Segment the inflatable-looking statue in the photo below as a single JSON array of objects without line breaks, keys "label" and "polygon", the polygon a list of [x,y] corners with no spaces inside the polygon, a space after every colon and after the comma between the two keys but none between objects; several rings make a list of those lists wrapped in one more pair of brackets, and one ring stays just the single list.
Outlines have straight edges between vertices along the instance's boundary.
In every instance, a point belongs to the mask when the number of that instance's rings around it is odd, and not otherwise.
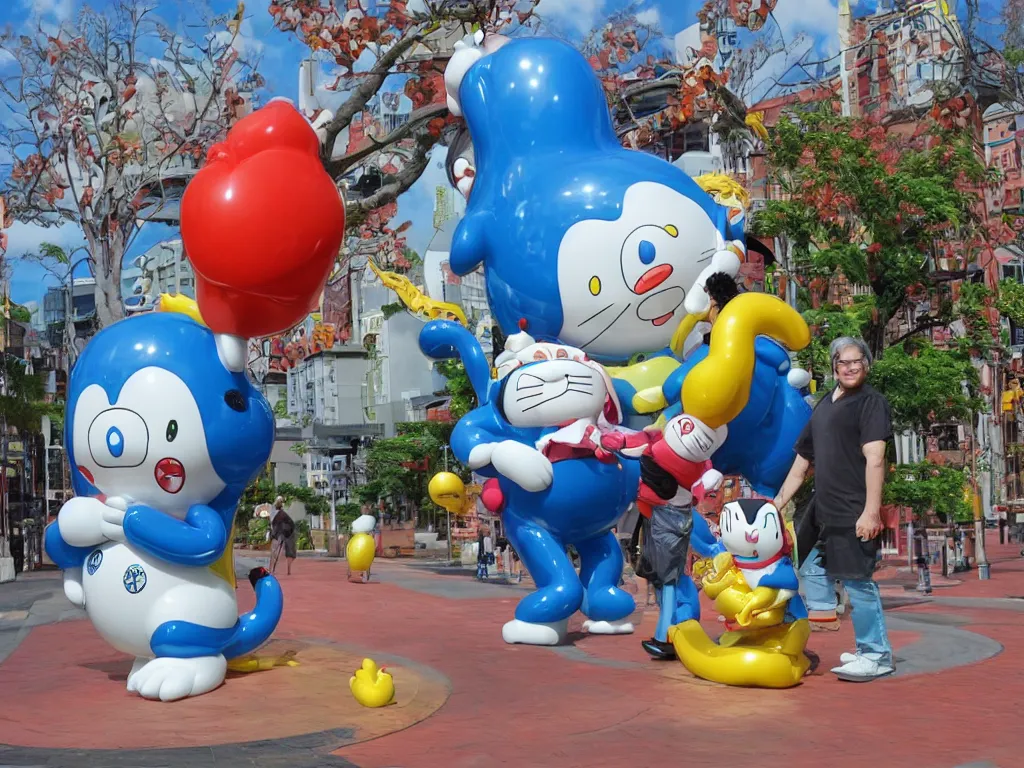
[{"label": "inflatable-looking statue", "polygon": [[637,352],[666,349],[683,316],[707,309],[703,281],[716,271],[737,275],[743,254],[742,214],[732,219],[729,208],[716,203],[684,171],[655,156],[622,148],[616,135],[600,81],[584,56],[571,46],[555,39],[527,38],[484,47],[460,44],[445,73],[450,109],[465,117],[472,140],[475,173],[465,215],[454,235],[450,256],[451,269],[464,276],[483,264],[490,307],[506,336],[523,329],[537,340],[569,345],[602,362],[624,362]]},{"label": "inflatable-looking statue", "polygon": [[[518,604],[514,619],[503,626],[505,642],[555,646],[566,639],[568,618],[579,609],[588,617],[583,629],[594,634],[632,633],[633,598],[619,588],[624,556],[612,528],[636,497],[640,470],[637,460],[621,461],[600,447],[600,434],[617,430],[618,402],[602,367],[588,359],[581,350],[563,345],[538,343],[524,333],[514,335],[497,361],[500,380],[491,380],[489,364],[477,340],[463,326],[447,321],[432,321],[421,330],[420,347],[428,357],[438,359],[460,356],[481,405],[458,421],[450,441],[454,455],[467,468],[499,483],[501,502],[486,502],[490,508],[500,508],[506,533],[538,587]],[[578,576],[566,551],[572,545],[580,555],[582,569]]]},{"label": "inflatable-looking statue", "polygon": [[728,631],[714,643],[696,620],[687,620],[672,628],[669,633],[679,659],[690,672],[705,679],[730,685],[772,688],[792,687],[800,682],[811,664],[803,652],[810,633],[806,609],[798,592],[800,583],[790,554],[793,544],[783,516],[769,501],[742,499],[725,504],[720,517],[720,529],[726,553],[719,555],[703,577],[704,590],[726,621]]},{"label": "inflatable-looking statue", "polygon": [[[449,108],[465,117],[468,133],[450,149],[449,177],[467,198],[467,212],[453,238],[450,263],[455,274],[468,274],[483,263],[490,307],[506,335],[525,328],[533,338],[567,344],[608,365],[621,407],[621,423],[639,429],[668,406],[667,418],[680,414],[681,381],[708,353],[701,345],[710,298],[704,286],[714,273],[735,277],[746,252],[744,233],[746,195],[738,184],[718,175],[694,180],[679,168],[651,154],[624,149],[615,134],[601,84],[586,59],[572,47],[552,39],[483,38],[459,44],[445,74]],[[799,393],[803,372],[792,370],[785,350],[767,337],[756,342],[757,370],[751,385],[751,404],[730,427],[730,436],[713,459],[718,470],[745,475],[759,493],[775,494],[793,458],[792,442],[810,415]]]},{"label": "inflatable-looking statue", "polygon": [[[693,512],[692,503],[698,490],[715,490],[723,475],[707,461],[728,438],[733,426],[749,407],[752,389],[751,384],[757,370],[755,348],[761,334],[777,337],[798,350],[810,342],[808,326],[796,311],[778,298],[751,292],[738,297],[724,307],[712,329],[711,344],[706,355],[693,367],[681,385],[688,412],[669,419],[661,432],[643,432],[650,442],[641,459],[641,481],[637,502],[644,532],[643,557],[637,571],[656,587],[660,615],[653,637],[642,645],[654,659],[674,658],[678,650],[669,643],[670,627],[700,620],[699,597],[695,586],[684,570],[690,546],[704,559],[725,553],[725,545],[715,540],[701,514]],[[628,441],[622,435],[610,434],[601,436],[602,446],[615,450]]]},{"label": "inflatable-looking statue", "polygon": [[70,375],[65,438],[76,496],[64,504],[45,536],[46,553],[63,569],[65,596],[84,609],[99,633],[115,648],[135,658],[126,687],[146,698],[168,701],[209,693],[224,681],[229,661],[247,655],[271,637],[284,607],[281,586],[262,568],[248,574],[257,597],[255,609],[239,617],[235,594],[231,531],[240,496],[271,455],[275,424],[271,408],[246,375],[246,339],[284,330],[303,318],[318,298],[342,241],[345,205],[320,163],[317,137],[302,116],[287,103],[274,102],[234,125],[225,142],[210,149],[207,163],[189,185],[182,203],[182,236],[197,275],[198,305],[180,297],[162,299],[160,312],[133,316],[101,330],[87,345]]}]

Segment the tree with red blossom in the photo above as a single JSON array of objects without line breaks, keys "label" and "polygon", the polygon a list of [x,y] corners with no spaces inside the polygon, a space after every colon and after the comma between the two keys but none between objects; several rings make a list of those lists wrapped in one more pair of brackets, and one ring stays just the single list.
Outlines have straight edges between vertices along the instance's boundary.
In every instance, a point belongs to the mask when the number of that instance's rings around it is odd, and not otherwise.
[{"label": "tree with red blossom", "polygon": [[[329,88],[340,98],[329,115],[310,114],[309,118],[328,117],[319,130],[325,147],[323,158],[325,168],[345,192],[348,236],[335,273],[330,278],[324,301],[325,316],[351,319],[352,279],[364,270],[367,258],[371,257],[384,269],[406,272],[413,265],[404,235],[410,223],[390,224],[397,211],[396,200],[416,183],[428,166],[433,148],[449,136],[457,122],[448,112],[443,72],[457,42],[478,29],[498,35],[538,22],[534,10],[539,0],[402,0],[271,0],[268,9],[278,29],[296,35],[319,61],[332,62],[336,70]],[[413,104],[410,112],[402,115],[398,109],[403,96]],[[348,319],[338,325],[338,335],[351,334]],[[387,89],[399,79],[403,80],[400,94]]]},{"label": "tree with red blossom", "polygon": [[[408,0],[270,0],[269,11],[278,29],[295,34],[320,59],[328,58],[337,67],[332,88],[344,98],[321,129],[325,147],[324,167],[339,182],[354,174],[372,170],[373,182],[346,195],[349,227],[358,230],[372,212],[396,200],[418,180],[429,163],[430,152],[454,121],[447,112],[443,73],[455,43],[478,28],[490,33],[505,33],[535,21],[534,10],[538,0],[421,0],[411,8]],[[382,116],[385,84],[397,77],[405,78],[402,94],[412,102],[412,111],[398,124],[385,125]]]},{"label": "tree with red blossom", "polygon": [[210,33],[186,39],[157,18],[149,5],[133,0],[117,0],[103,14],[85,7],[72,25],[0,35],[0,47],[12,60],[8,75],[0,79],[0,98],[11,113],[0,133],[0,151],[14,159],[0,197],[1,229],[17,221],[46,226],[74,225],[81,228],[96,281],[97,320],[102,327],[124,316],[121,279],[123,257],[146,221],[166,218],[164,210],[176,197],[207,151],[245,111],[247,94],[262,85],[255,68],[241,58],[237,24],[231,29],[227,18],[207,20]]},{"label": "tree with red blossom", "polygon": [[[889,130],[869,120],[840,117],[829,104],[783,118],[772,131],[768,148],[771,183],[783,193],[754,219],[757,234],[786,240],[786,267],[813,293],[815,277],[834,281],[838,274],[855,285],[868,287],[869,295],[857,297],[855,310],[864,336],[875,355],[881,355],[886,346],[933,328],[947,326],[956,319],[957,301],[949,285],[990,261],[993,249],[1015,234],[1006,220],[986,217],[982,201],[984,186],[998,182],[998,174],[983,164],[970,134],[957,121],[962,104],[937,105],[932,118],[921,121],[912,132]],[[816,341],[826,346],[834,336],[821,332]],[[810,306],[822,297],[805,295]],[[837,322],[835,326],[848,329],[849,322]]]},{"label": "tree with red blossom", "polygon": [[620,135],[627,146],[639,149],[659,144],[688,124],[705,121],[719,134],[731,134],[737,130],[745,132],[746,106],[729,90],[730,72],[717,69],[715,63],[720,52],[716,29],[721,19],[731,19],[736,25],[758,31],[775,5],[775,0],[762,1],[756,13],[750,13],[750,3],[743,0],[709,0],[698,14],[701,48],[692,52],[686,64],[675,61],[674,52],[657,48],[664,36],[657,25],[641,21],[644,6],[637,2],[609,16],[603,24],[584,38],[582,49],[601,78]]}]

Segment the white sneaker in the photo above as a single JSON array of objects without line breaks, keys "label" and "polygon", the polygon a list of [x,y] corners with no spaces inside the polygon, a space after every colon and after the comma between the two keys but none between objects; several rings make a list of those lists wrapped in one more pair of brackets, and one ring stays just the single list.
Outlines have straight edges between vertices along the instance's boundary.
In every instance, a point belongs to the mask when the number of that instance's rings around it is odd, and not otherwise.
[{"label": "white sneaker", "polygon": [[856,660],[860,657],[863,656],[874,661],[878,661],[881,657],[881,654],[874,653],[862,654],[859,652],[854,653],[844,653],[840,655],[840,660],[843,665],[848,664]]},{"label": "white sneaker", "polygon": [[841,680],[852,682],[865,682],[889,675],[895,671],[892,666],[882,665],[876,660],[863,656],[858,656],[853,660],[841,666],[831,670]]}]

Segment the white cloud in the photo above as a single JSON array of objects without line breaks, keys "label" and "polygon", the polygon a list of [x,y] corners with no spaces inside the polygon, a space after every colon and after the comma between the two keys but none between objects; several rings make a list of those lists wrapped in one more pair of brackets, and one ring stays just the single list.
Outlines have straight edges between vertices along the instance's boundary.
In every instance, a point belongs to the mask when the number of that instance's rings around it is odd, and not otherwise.
[{"label": "white cloud", "polygon": [[15,222],[6,232],[8,239],[6,258],[14,259],[38,253],[39,248],[42,243],[51,243],[59,246],[69,252],[75,248],[84,244],[84,237],[80,228],[72,225],[66,225],[59,227],[42,227],[38,225]]},{"label": "white cloud", "polygon": [[51,18],[55,20],[59,23],[68,20],[72,15],[74,8],[75,0],[22,0],[22,4],[33,18]]},{"label": "white cloud", "polygon": [[238,35],[233,37],[232,32],[228,30],[220,30],[214,35],[217,45],[232,45],[242,58],[250,59],[260,55],[264,49],[264,44],[254,33],[252,23],[248,20],[244,20],[240,26]]},{"label": "white cloud", "polygon": [[788,44],[798,33],[803,32],[818,38],[833,38],[838,36],[838,8],[835,0],[814,0],[814,2],[798,2],[783,0],[776,5],[773,15]]},{"label": "white cloud", "polygon": [[639,24],[650,26],[656,26],[660,24],[660,11],[656,8],[649,8],[639,11],[636,15],[636,19]]},{"label": "white cloud", "polygon": [[584,34],[592,30],[598,23],[601,17],[605,2],[604,0],[540,0],[537,6],[538,15],[544,20],[555,22]]}]

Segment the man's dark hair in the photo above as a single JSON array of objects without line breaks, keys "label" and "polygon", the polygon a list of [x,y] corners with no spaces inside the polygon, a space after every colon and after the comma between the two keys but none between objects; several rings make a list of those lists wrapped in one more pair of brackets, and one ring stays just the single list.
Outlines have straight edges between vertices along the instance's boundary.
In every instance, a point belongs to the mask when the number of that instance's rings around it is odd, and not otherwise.
[{"label": "man's dark hair", "polygon": [[[720,311],[740,292],[735,280],[726,273],[718,272],[710,275],[706,280],[705,287],[709,296],[715,303]],[[704,335],[703,341],[704,345],[710,345],[710,333]]]},{"label": "man's dark hair", "polygon": [[726,273],[718,272],[709,276],[706,281],[706,290],[709,296],[717,305],[720,311],[726,304],[738,295],[740,291],[734,279]]}]

